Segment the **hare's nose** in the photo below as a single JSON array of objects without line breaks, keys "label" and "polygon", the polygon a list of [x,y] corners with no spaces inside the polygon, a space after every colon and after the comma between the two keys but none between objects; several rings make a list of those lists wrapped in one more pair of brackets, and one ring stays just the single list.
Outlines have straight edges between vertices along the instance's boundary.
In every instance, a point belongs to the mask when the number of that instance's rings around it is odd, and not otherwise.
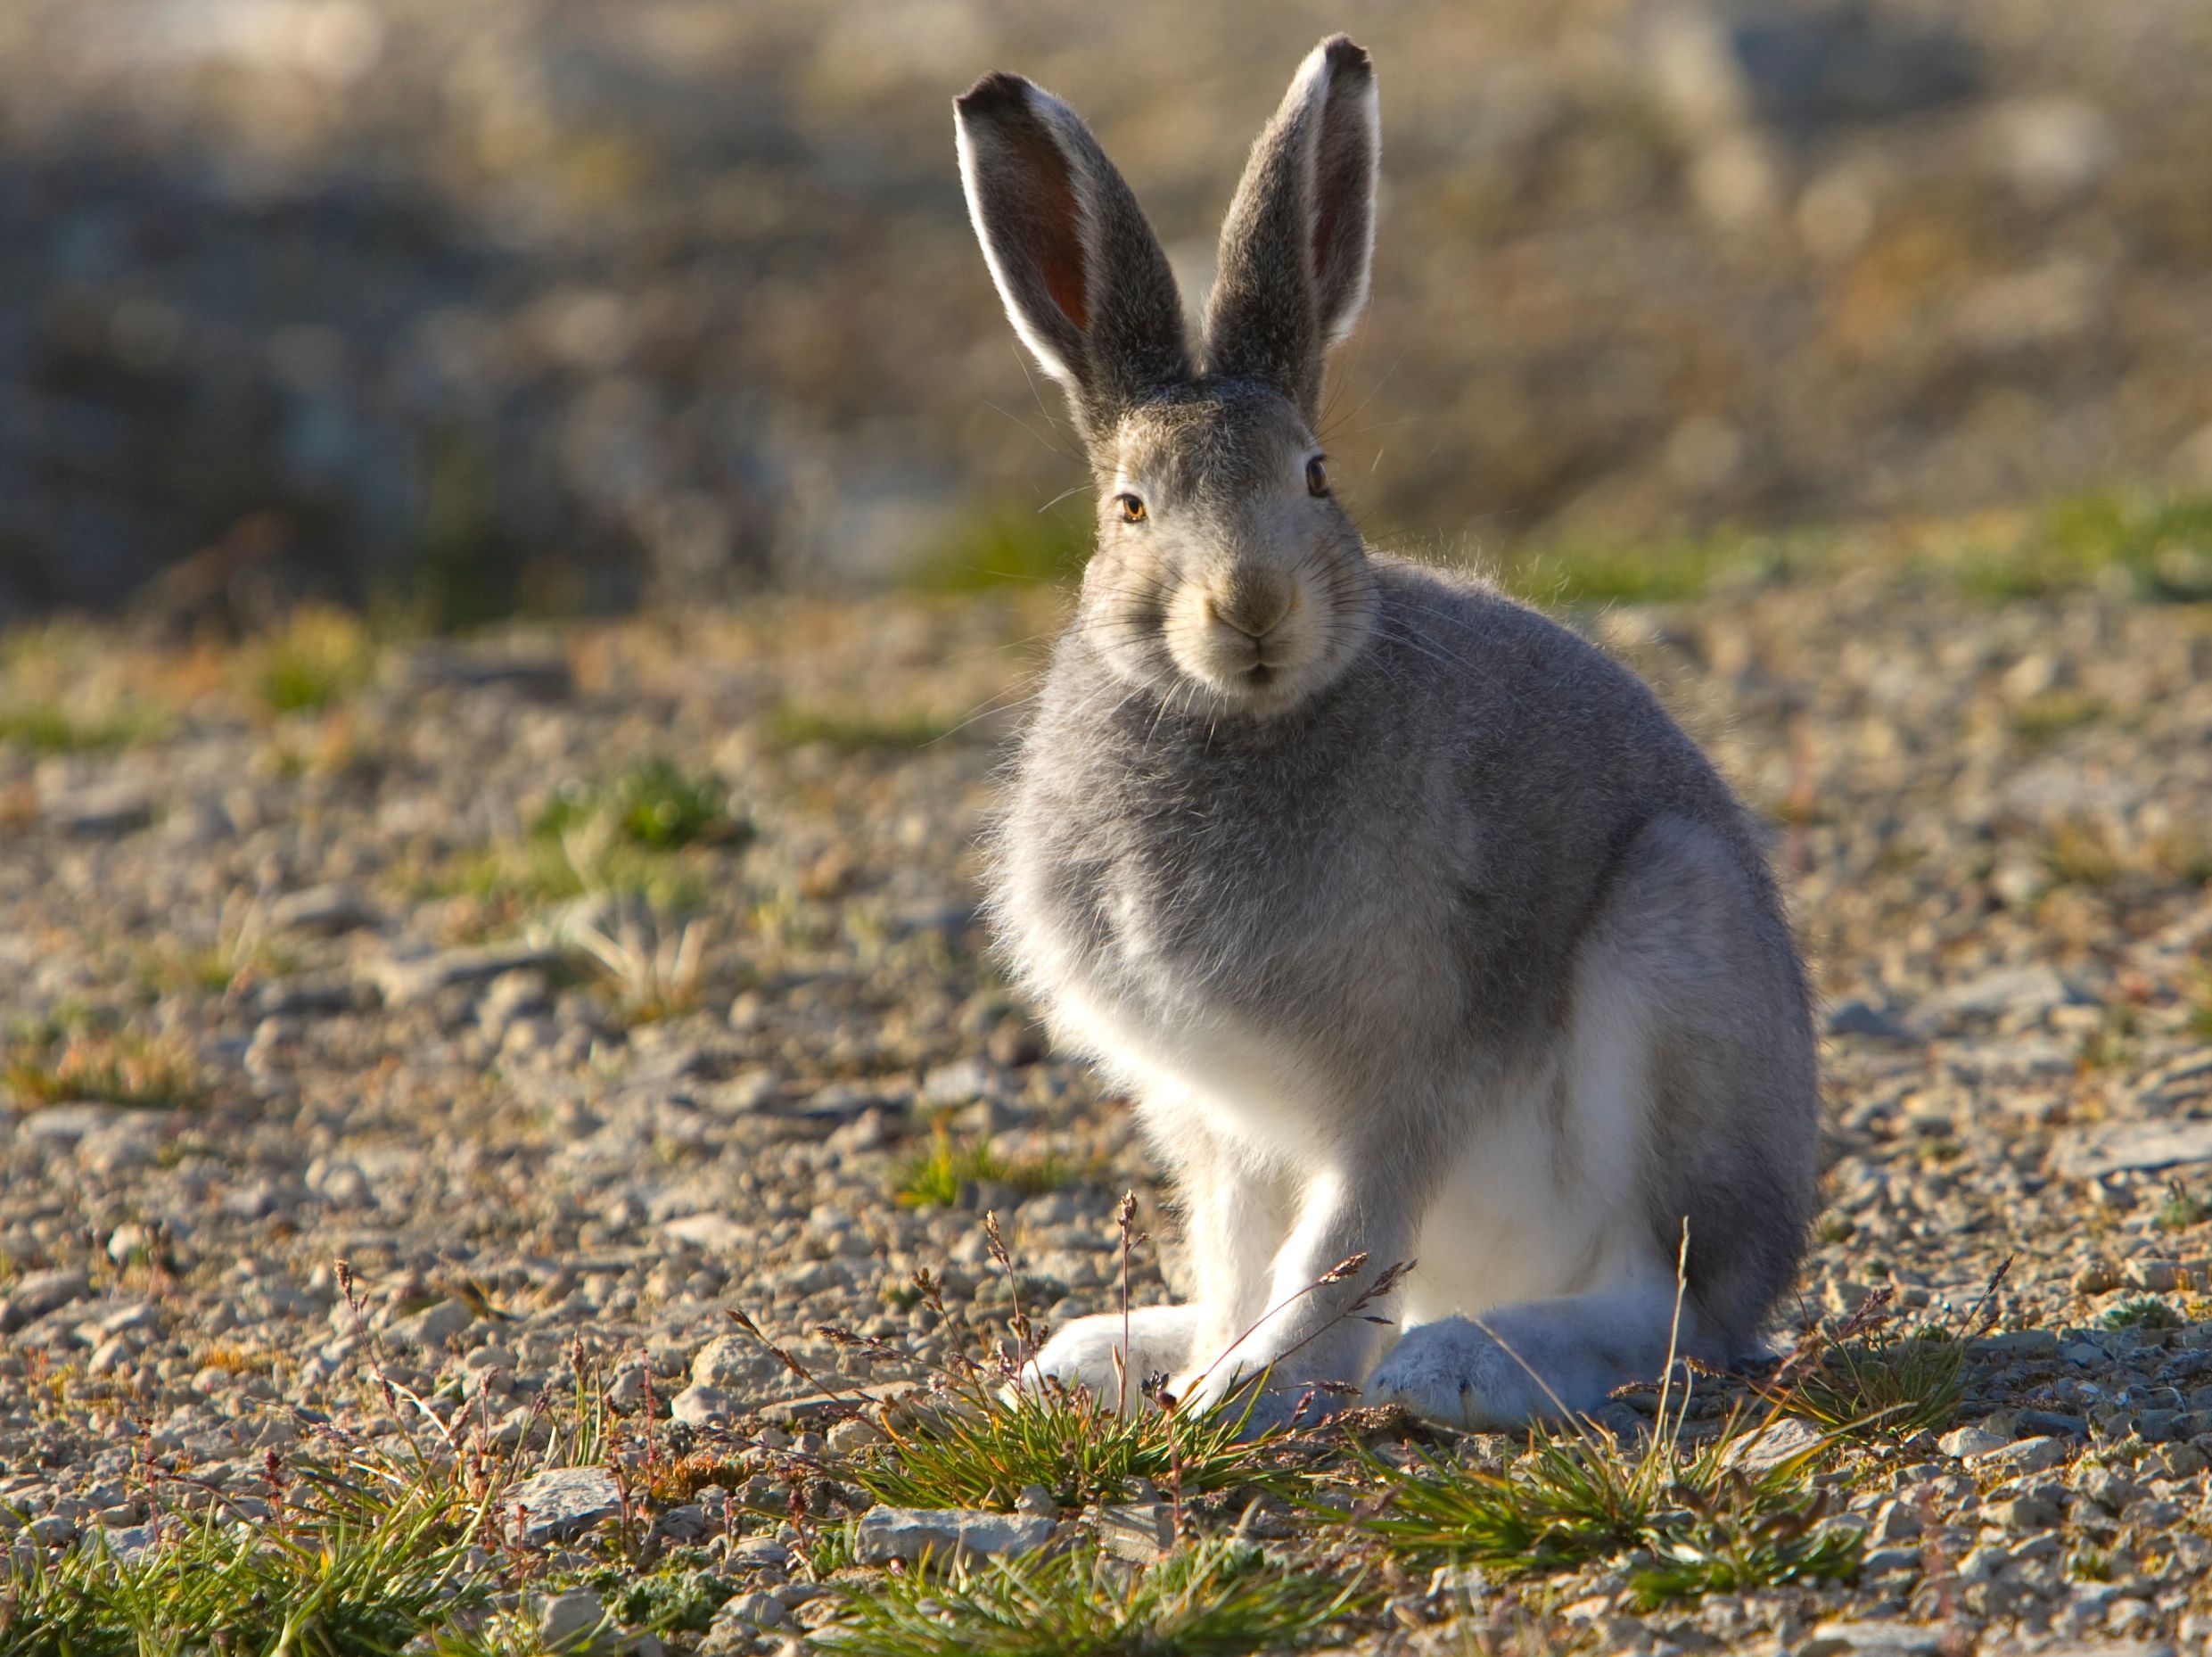
[{"label": "hare's nose", "polygon": [[1212,618],[1254,640],[1264,639],[1294,608],[1298,596],[1294,583],[1272,578],[1241,574],[1232,577],[1207,597],[1207,609]]}]

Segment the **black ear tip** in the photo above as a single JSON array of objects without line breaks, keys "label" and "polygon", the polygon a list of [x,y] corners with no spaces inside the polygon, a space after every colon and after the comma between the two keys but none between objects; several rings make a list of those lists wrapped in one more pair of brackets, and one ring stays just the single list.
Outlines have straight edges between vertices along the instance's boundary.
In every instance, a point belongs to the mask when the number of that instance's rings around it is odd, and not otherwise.
[{"label": "black ear tip", "polygon": [[1372,74],[1372,62],[1369,53],[1345,35],[1340,33],[1326,39],[1321,45],[1333,73],[1341,76],[1368,76]]},{"label": "black ear tip", "polygon": [[966,92],[955,99],[956,111],[964,118],[989,117],[1019,112],[1029,109],[1032,84],[1025,78],[1006,71],[993,71],[982,76]]}]

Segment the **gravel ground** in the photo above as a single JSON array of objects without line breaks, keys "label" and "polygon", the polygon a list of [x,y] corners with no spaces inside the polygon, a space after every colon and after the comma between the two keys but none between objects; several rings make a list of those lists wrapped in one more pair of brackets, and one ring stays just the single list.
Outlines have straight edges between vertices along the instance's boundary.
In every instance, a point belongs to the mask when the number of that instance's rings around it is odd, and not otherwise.
[{"label": "gravel ground", "polygon": [[[1055,1320],[1117,1303],[1116,1200],[1133,1189],[1143,1232],[1173,1230],[1122,1103],[1055,1055],[995,975],[974,919],[974,832],[1057,601],[1034,592],[959,602],[783,600],[727,614],[372,651],[335,620],[234,649],[179,649],[99,630],[13,636],[1,658],[0,944],[15,1026],[0,1097],[0,1534],[53,1548],[94,1528],[127,1539],[160,1501],[259,1500],[267,1455],[335,1430],[390,1439],[413,1408],[371,1372],[509,1446],[544,1430],[531,1398],[585,1368],[637,1434],[653,1417],[664,1452],[735,1444],[741,1474],[658,1513],[740,1588],[704,1642],[732,1652],[798,1636],[810,1594],[777,1546],[769,1455],[810,1425],[800,1381],[725,1315],[742,1307],[819,1378],[884,1385],[941,1358],[956,1334],[910,1288],[917,1268],[942,1272],[950,1307],[991,1331],[1011,1309],[981,1222],[1001,1216],[1029,1305]],[[1464,1650],[1531,1617],[1598,1650],[1853,1650],[1873,1637],[1818,1628],[1890,1619],[1949,1632],[1949,1649],[2202,1650],[2212,1629],[2212,1300],[2211,1157],[2212,610],[2085,590],[1996,604],[1905,567],[1897,538],[1869,536],[1801,577],[1578,620],[1649,674],[1775,828],[1775,847],[1824,995],[1830,1165],[1820,1239],[1778,1344],[1886,1290],[1907,1317],[1960,1320],[2010,1260],[1972,1356],[1959,1432],[1879,1435],[1823,1475],[1872,1550],[1853,1580],[1694,1600],[1635,1617],[1614,1566],[1433,1595],[1394,1582],[1387,1614],[1345,1631],[1364,1650]],[[942,1129],[944,1145],[996,1156],[938,1170],[941,1203],[894,1200]],[[814,1331],[831,1323],[888,1342],[905,1356],[869,1365]],[[1139,1247],[1138,1299],[1163,1294],[1158,1249]]]},{"label": "gravel ground", "polygon": [[1083,514],[1032,518],[1067,482],[1062,454],[979,258],[958,187],[949,101],[987,69],[1019,70],[1072,101],[1129,176],[1195,303],[1241,159],[1312,43],[1348,27],[1378,65],[1386,146],[1374,306],[1345,357],[1328,447],[1385,520],[1457,546],[1651,538],[1723,525],[1969,509],[2124,474],[2212,488],[2212,232],[2201,158],[2212,149],[2212,12],[2198,0],[1493,0],[1361,6],[1165,0],[813,0],[801,6],[672,0],[12,0],[0,12],[0,614],[119,603],[260,618],[297,592],[409,599],[440,619],[717,596],[761,581],[898,571],[991,528],[1061,546],[1083,532]]}]

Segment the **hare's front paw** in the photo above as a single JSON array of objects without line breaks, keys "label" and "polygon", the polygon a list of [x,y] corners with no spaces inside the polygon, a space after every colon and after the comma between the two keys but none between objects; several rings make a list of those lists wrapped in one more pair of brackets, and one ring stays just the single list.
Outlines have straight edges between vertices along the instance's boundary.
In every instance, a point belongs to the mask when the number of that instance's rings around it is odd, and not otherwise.
[{"label": "hare's front paw", "polygon": [[1141,1402],[1143,1383],[1149,1378],[1173,1373],[1187,1364],[1200,1315],[1194,1307],[1154,1307],[1121,1313],[1103,1314],[1077,1319],[1054,1335],[1023,1372],[1024,1384],[1034,1386],[1046,1376],[1069,1386],[1085,1388],[1104,1399],[1123,1399],[1124,1407],[1134,1408]]},{"label": "hare's front paw", "polygon": [[1370,1374],[1363,1392],[1369,1405],[1396,1404],[1426,1419],[1462,1430],[1508,1430],[1550,1411],[1550,1400],[1518,1359],[1499,1340],[1464,1318],[1452,1317],[1410,1328]]},{"label": "hare's front paw", "polygon": [[1181,1386],[1170,1389],[1182,1407],[1203,1413],[1218,1409],[1240,1421],[1240,1435],[1249,1439],[1279,1428],[1310,1428],[1360,1401],[1359,1389],[1314,1379],[1287,1379],[1278,1372],[1260,1372],[1223,1363],[1205,1374],[1181,1378]]}]

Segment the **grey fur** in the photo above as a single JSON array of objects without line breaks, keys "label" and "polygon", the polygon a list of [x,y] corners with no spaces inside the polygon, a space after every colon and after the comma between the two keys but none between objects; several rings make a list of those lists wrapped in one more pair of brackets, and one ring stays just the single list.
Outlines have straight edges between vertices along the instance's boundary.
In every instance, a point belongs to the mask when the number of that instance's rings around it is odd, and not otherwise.
[{"label": "grey fur", "polygon": [[1321,44],[1256,143],[1223,227],[1207,324],[1208,368],[1220,376],[1266,380],[1296,401],[1309,420],[1316,418],[1324,350],[1347,334],[1366,301],[1374,232],[1374,198],[1380,158],[1376,90],[1369,56],[1349,39],[1339,35]]},{"label": "grey fur", "polygon": [[[1073,392],[1101,489],[1099,543],[1015,767],[1011,803],[992,836],[992,912],[1004,946],[1058,1027],[1132,1086],[1146,1130],[1185,1191],[1198,1297],[1189,1316],[1151,1323],[1147,1356],[1189,1338],[1188,1387],[1220,1391],[1209,1357],[1235,1345],[1238,1365],[1283,1364],[1278,1385],[1358,1384],[1373,1372],[1384,1336],[1343,1312],[1379,1268],[1457,1225],[1448,1203],[1484,1176],[1467,1155],[1525,1114],[1563,1190],[1601,1189],[1609,1158],[1631,1167],[1618,1217],[1637,1265],[1564,1257],[1520,1265],[1521,1305],[1434,1305],[1385,1369],[1432,1414],[1456,1384],[1468,1423],[1595,1402],[1605,1388],[1655,1368],[1649,1278],[1689,1224],[1687,1348],[1722,1356],[1750,1340],[1795,1272],[1814,1195],[1816,1086],[1807,988],[1756,832],[1726,786],[1640,680],[1574,634],[1482,583],[1373,554],[1308,470],[1322,354],[1365,293],[1372,221],[1372,143],[1320,135],[1350,78],[1372,111],[1367,55],[1340,37],[1316,49],[1254,153],[1227,233],[1205,372],[1162,381],[1156,328],[1117,367],[1097,333],[1065,348],[1086,363]],[[1084,197],[1103,291],[1150,293],[1163,271],[1148,227]],[[1286,1283],[1360,1249],[1369,1270],[1268,1318]],[[1106,1330],[1077,1327],[1046,1368],[1092,1379]],[[1011,311],[1035,301],[1018,245],[1001,240],[991,260]],[[1313,261],[1314,188],[1357,189]],[[1589,1142],[1604,1088],[1624,1088],[1619,1145]],[[1122,185],[1101,155],[1082,164],[1085,189]],[[1004,227],[986,199],[974,212],[988,247]],[[1612,1319],[1613,1293],[1640,1297],[1639,1319]],[[1541,1397],[1517,1372],[1550,1367]],[[1629,1053],[1625,1080],[1599,1061]]]}]

